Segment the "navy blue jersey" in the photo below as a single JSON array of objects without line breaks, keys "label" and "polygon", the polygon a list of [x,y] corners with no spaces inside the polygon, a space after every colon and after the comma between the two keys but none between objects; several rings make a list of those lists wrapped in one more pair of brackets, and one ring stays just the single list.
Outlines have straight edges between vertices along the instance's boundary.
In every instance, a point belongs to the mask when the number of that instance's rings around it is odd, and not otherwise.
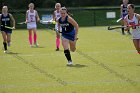
[{"label": "navy blue jersey", "polygon": [[64,21],[62,21],[62,17],[58,18],[60,19],[58,20],[62,29],[62,33],[66,33],[70,32],[74,30],[74,26],[70,23],[68,21],[68,17],[67,15]]},{"label": "navy blue jersey", "polygon": [[127,7],[128,6],[123,4],[122,9],[122,15],[121,15],[123,19],[128,13],[127,8]]},{"label": "navy blue jersey", "polygon": [[11,27],[11,23],[10,16],[8,13],[7,16],[4,16],[4,14],[2,14],[1,17],[0,21],[1,19],[1,31],[6,31],[10,30],[10,29],[3,27],[6,26]]},{"label": "navy blue jersey", "polygon": [[64,21],[63,22],[61,17],[60,16],[59,20],[58,20],[62,29],[62,38],[65,38],[69,40],[74,41],[75,39],[75,32],[76,32],[73,25],[72,24],[68,22],[68,17],[67,15]]}]

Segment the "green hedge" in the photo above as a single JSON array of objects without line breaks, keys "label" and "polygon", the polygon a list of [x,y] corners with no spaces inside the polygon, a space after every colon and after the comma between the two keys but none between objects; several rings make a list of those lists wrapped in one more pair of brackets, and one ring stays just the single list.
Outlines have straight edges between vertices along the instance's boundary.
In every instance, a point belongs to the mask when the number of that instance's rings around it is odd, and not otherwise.
[{"label": "green hedge", "polygon": [[[113,25],[117,25],[121,23],[117,23],[116,20],[120,18],[120,9],[118,8],[98,8],[94,9],[90,8],[76,8],[74,9],[69,9],[70,13],[74,14],[73,15],[73,18],[77,21],[80,26],[102,26]],[[24,10],[20,11],[17,11],[13,12],[11,11],[14,17],[16,20],[16,22],[20,22],[25,21],[25,15],[26,11]],[[40,19],[42,15],[47,14],[51,14],[53,13],[53,9],[49,10],[45,10],[37,9],[40,16]],[[106,18],[106,13],[108,12],[116,12],[116,18],[110,19]],[[17,25],[17,28],[24,28],[27,26],[25,25]],[[136,8],[136,12],[139,13],[140,13],[140,8]],[[42,26],[40,23],[38,26],[40,28],[44,27],[46,26]]]}]

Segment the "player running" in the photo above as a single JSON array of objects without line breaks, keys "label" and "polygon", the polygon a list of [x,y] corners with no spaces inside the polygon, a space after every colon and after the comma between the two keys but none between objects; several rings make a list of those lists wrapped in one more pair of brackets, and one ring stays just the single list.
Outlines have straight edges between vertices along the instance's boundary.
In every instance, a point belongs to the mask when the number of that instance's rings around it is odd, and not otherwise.
[{"label": "player running", "polygon": [[[127,10],[127,6],[129,1],[127,0],[123,0],[123,4],[121,4],[121,9],[120,7],[122,21],[121,22],[122,26],[124,26],[124,17],[128,14]],[[122,35],[125,35],[124,28],[122,28]],[[128,29],[128,34],[131,34],[129,30]]]},{"label": "player running", "polygon": [[[15,29],[15,20],[12,15],[13,14],[8,13],[8,7],[7,6],[3,6],[2,9],[2,14],[0,16],[1,30],[2,35],[3,39],[4,53],[8,53],[7,46],[7,45],[10,46],[11,39],[12,29]],[[11,27],[11,29],[7,28],[5,27]]]},{"label": "player running", "polygon": [[[55,5],[55,9],[56,9],[53,14],[53,21],[58,21],[58,20],[61,16],[60,12],[61,6],[61,4],[60,3],[56,3]],[[60,45],[60,33],[56,31],[56,51],[59,51]],[[56,29],[58,30],[58,23],[56,23],[55,28]]]},{"label": "player running", "polygon": [[125,17],[124,22],[125,26],[128,26],[126,27],[128,28],[124,29],[128,31],[131,27],[132,29],[132,36],[134,45],[138,53],[140,54],[140,26],[131,26],[134,25],[140,24],[139,21],[140,23],[140,14],[134,13],[135,8],[133,4],[129,4],[127,7],[128,9],[128,15]]},{"label": "player running", "polygon": [[37,48],[38,47],[37,40],[37,26],[36,22],[39,22],[40,20],[38,13],[35,9],[34,11],[34,5],[35,4],[31,3],[29,5],[29,10],[27,10],[26,14],[26,18],[27,28],[29,32],[29,38],[28,36],[29,40],[29,41],[31,48],[33,46],[32,41],[32,30],[34,34],[33,38],[34,36],[34,44]]},{"label": "player running", "polygon": [[73,53],[76,49],[76,45],[78,30],[79,27],[76,21],[71,17],[67,14],[67,9],[64,7],[62,7],[60,11],[61,15],[61,16],[58,21],[58,30],[60,30],[60,25],[62,29],[62,45],[64,49],[64,53],[68,61],[67,65],[72,65],[72,61],[71,56],[69,49],[69,45],[70,45],[70,49]]}]

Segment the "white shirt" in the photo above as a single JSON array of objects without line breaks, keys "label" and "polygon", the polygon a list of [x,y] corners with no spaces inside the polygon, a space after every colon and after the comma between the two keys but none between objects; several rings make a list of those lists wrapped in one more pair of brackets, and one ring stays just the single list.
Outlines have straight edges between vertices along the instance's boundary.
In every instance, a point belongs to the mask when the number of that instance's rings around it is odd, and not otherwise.
[{"label": "white shirt", "polygon": [[58,20],[61,16],[60,11],[58,12],[56,11],[58,10],[54,11],[56,20],[58,21]]},{"label": "white shirt", "polygon": [[[133,39],[140,39],[140,26],[134,26],[136,27],[132,27],[132,35]],[[127,14],[126,18],[129,25],[135,25],[139,24],[139,21],[137,17],[135,16],[138,14],[134,13],[134,15],[132,19],[130,20]]]},{"label": "white shirt", "polygon": [[27,20],[28,18],[28,22],[36,22],[36,11],[35,9],[32,13],[29,9],[27,12],[28,13]]}]

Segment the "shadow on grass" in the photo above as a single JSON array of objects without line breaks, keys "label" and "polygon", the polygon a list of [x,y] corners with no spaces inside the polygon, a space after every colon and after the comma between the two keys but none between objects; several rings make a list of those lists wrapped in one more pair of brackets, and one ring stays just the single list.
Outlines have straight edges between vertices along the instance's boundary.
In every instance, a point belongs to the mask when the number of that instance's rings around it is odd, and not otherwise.
[{"label": "shadow on grass", "polygon": [[140,66],[140,64],[139,64],[135,66]]},{"label": "shadow on grass", "polygon": [[76,64],[74,65],[66,65],[69,67],[74,67],[79,68],[88,67],[86,65]]},{"label": "shadow on grass", "polygon": [[33,46],[30,48],[46,48],[42,46],[35,47],[37,46]]},{"label": "shadow on grass", "polygon": [[19,53],[14,52],[10,52],[6,54],[10,54],[15,55],[13,54],[17,55],[15,54],[21,54]]}]

